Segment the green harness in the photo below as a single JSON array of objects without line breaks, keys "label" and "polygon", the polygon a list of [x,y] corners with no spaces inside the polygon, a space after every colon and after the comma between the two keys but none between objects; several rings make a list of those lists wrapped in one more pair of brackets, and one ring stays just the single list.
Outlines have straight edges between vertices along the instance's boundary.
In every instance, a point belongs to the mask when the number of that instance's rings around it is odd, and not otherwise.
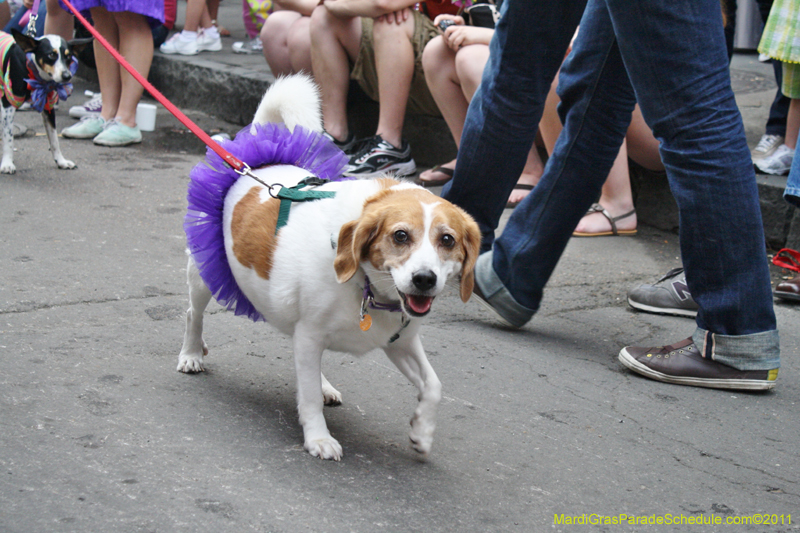
[{"label": "green harness", "polygon": [[292,187],[281,187],[281,189],[274,197],[280,200],[280,207],[275,232],[276,236],[280,228],[287,224],[292,203],[297,202],[305,202],[334,197],[337,194],[333,191],[301,190],[306,187],[322,185],[330,181],[315,177],[307,177]]}]

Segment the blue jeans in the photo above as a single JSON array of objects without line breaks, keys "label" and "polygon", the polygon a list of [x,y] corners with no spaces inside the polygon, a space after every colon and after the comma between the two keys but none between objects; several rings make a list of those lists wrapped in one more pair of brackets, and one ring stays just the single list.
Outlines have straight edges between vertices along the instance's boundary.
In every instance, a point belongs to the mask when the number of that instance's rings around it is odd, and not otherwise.
[{"label": "blue jeans", "polygon": [[[539,309],[543,289],[581,217],[596,198],[619,150],[636,100],[661,146],[661,155],[679,209],[681,250],[689,288],[699,307],[694,338],[698,346],[714,346],[713,359],[742,370],[765,370],[779,367],[779,347],[756,183],[740,115],[731,88],[719,3],[715,0],[644,0],[632,4],[626,0],[590,0],[583,16],[579,36],[561,70],[559,88],[564,128],[538,185],[515,210],[492,251],[480,257],[475,278],[485,296],[521,326]],[[552,3],[541,0],[507,0],[491,48],[491,54],[480,88],[470,105],[454,177],[443,195],[475,216],[484,234],[484,244],[490,242],[506,200],[523,167],[536,130],[546,92],[580,16],[581,1]]]}]

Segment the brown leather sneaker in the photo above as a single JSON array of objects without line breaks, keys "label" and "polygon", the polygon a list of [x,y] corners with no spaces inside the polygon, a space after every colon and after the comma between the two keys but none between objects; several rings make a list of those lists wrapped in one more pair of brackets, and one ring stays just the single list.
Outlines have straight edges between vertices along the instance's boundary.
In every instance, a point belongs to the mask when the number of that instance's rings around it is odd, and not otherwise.
[{"label": "brown leather sneaker", "polygon": [[791,279],[779,283],[775,288],[773,292],[776,297],[789,300],[800,301],[800,274]]},{"label": "brown leather sneaker", "polygon": [[743,371],[703,357],[690,337],[675,344],[659,347],[624,347],[619,354],[619,360],[624,366],[637,373],[658,381],[677,384],[722,389],[751,390],[767,390],[775,387],[779,369]]}]

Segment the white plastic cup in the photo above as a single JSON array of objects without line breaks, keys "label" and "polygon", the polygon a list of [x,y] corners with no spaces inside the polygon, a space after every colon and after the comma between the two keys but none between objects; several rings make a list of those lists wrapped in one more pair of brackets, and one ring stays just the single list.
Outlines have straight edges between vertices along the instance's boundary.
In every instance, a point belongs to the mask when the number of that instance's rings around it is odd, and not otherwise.
[{"label": "white plastic cup", "polygon": [[137,125],[141,131],[150,132],[155,130],[156,118],[157,106],[152,104],[144,103],[140,103],[137,105],[136,120]]}]

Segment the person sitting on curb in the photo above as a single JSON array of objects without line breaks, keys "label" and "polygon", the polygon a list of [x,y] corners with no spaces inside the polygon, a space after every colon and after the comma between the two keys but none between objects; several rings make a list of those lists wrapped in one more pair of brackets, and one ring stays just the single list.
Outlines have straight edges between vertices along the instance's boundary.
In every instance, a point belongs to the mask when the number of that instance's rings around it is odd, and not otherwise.
[{"label": "person sitting on curb", "polygon": [[[440,33],[431,19],[419,11],[412,9],[416,2],[412,0],[326,0],[314,10],[311,19],[311,53],[314,76],[321,89],[324,128],[330,138],[352,158],[345,175],[369,177],[390,171],[401,177],[415,174],[416,168],[409,144],[402,136],[406,107],[413,112],[439,116],[439,112],[425,81],[421,63],[422,52],[428,41]],[[351,77],[356,80],[368,96],[379,103],[379,118],[375,136],[357,142],[347,122],[347,97]]]},{"label": "person sitting on curb", "polygon": [[[444,14],[436,17],[434,24],[438,26],[442,21],[451,21],[452,25],[446,28],[443,35],[435,37],[426,45],[422,59],[425,76],[430,90],[458,147],[468,106],[480,82],[482,73],[489,55],[489,43],[494,32],[493,28],[466,25],[463,17]],[[526,165],[506,206],[514,207],[537,183],[544,169],[543,163],[534,144],[529,153]],[[425,187],[435,187],[443,185],[452,178],[456,161],[452,160],[421,173],[415,182]]]}]

